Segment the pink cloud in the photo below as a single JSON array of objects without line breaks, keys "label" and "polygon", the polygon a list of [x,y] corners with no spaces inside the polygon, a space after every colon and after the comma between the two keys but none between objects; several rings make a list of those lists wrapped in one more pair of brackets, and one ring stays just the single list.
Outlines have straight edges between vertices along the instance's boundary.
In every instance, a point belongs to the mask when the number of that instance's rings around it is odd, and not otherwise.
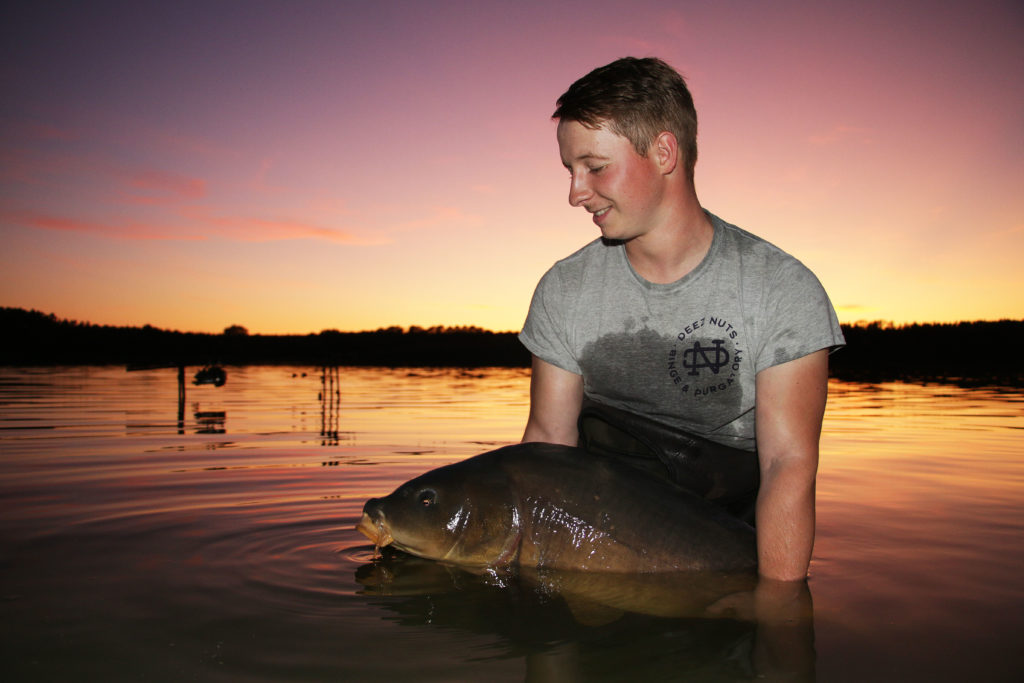
[{"label": "pink cloud", "polygon": [[131,204],[151,205],[168,204],[199,200],[205,197],[207,193],[207,185],[204,179],[190,177],[158,170],[148,170],[131,173],[127,178],[127,182],[133,192],[125,201]]},{"label": "pink cloud", "polygon": [[243,155],[238,150],[206,138],[181,134],[177,132],[172,133],[162,129],[157,129],[144,132],[139,136],[143,138],[140,142],[134,139],[126,140],[130,143],[141,142],[145,146],[188,156],[209,159],[226,159],[239,160]]},{"label": "pink cloud", "polygon": [[374,243],[358,237],[350,233],[332,228],[325,228],[298,222],[250,219],[247,228],[254,229],[259,235],[256,239],[262,241],[267,240],[290,239],[323,239],[334,242],[349,244],[369,244]]},{"label": "pink cloud", "polygon": [[181,213],[188,214],[187,220],[203,228],[190,234],[176,229],[138,221],[108,222],[85,220],[32,211],[5,211],[0,214],[0,220],[25,227],[57,231],[75,232],[116,239],[139,240],[197,241],[216,237],[245,242],[264,242],[300,239],[315,239],[350,245],[384,245],[388,240],[363,238],[342,230],[318,226],[298,221],[257,219],[244,217],[214,216],[205,210],[190,209]]},{"label": "pink cloud", "polygon": [[130,184],[134,187],[139,189],[167,193],[185,199],[199,199],[206,195],[206,181],[201,179],[188,177],[156,170],[137,172],[130,180]]},{"label": "pink cloud", "polygon": [[199,207],[183,207],[180,213],[189,220],[212,228],[213,233],[225,238],[246,242],[261,242],[298,239],[318,239],[342,244],[359,245],[377,245],[387,243],[387,240],[363,238],[344,230],[320,226],[300,221],[216,215],[207,209]]},{"label": "pink cloud", "polygon": [[83,220],[30,211],[12,212],[5,211],[0,216],[3,221],[32,228],[60,231],[76,232],[112,238],[139,240],[176,240],[193,241],[207,239],[201,235],[191,235],[173,232],[165,228],[135,221],[129,221],[118,223],[111,223]]}]

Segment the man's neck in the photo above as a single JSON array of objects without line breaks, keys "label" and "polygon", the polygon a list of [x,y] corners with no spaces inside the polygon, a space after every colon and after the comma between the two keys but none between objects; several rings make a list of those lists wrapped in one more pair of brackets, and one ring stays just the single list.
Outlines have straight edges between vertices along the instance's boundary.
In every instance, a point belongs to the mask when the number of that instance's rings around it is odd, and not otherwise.
[{"label": "man's neck", "polygon": [[707,215],[700,206],[694,194],[692,200],[678,204],[679,210],[668,213],[659,227],[625,243],[626,254],[633,269],[642,277],[652,283],[665,284],[680,280],[700,264],[709,251],[713,239],[714,229]]}]

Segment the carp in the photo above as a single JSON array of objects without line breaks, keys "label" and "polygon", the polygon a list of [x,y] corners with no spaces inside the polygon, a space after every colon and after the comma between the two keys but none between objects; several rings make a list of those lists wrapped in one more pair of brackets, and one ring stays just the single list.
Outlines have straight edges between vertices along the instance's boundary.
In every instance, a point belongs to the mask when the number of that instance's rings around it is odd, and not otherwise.
[{"label": "carp", "polygon": [[742,572],[756,569],[756,542],[753,528],[695,494],[664,479],[613,458],[572,447],[540,443],[525,443],[505,447],[432,470],[403,484],[388,496],[367,500],[357,528],[379,547],[388,545],[412,555],[468,568],[515,567],[594,572]]}]

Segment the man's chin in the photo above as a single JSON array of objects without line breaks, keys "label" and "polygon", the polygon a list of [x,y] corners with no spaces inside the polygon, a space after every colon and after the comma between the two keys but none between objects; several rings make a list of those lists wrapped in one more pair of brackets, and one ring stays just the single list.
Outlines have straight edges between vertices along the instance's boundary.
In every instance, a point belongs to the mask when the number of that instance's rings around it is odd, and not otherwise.
[{"label": "man's chin", "polygon": [[609,227],[602,227],[600,230],[602,240],[607,243],[616,244],[622,244],[631,240],[633,236],[623,235],[622,232]]}]

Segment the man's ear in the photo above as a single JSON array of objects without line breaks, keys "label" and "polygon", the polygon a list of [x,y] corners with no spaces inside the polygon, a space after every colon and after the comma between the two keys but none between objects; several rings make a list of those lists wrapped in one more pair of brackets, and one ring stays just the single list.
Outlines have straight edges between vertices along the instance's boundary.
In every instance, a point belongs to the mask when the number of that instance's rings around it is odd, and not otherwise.
[{"label": "man's ear", "polygon": [[668,131],[663,131],[654,138],[651,147],[651,151],[654,158],[657,162],[663,173],[667,175],[676,169],[680,162],[678,142],[674,134]]}]

